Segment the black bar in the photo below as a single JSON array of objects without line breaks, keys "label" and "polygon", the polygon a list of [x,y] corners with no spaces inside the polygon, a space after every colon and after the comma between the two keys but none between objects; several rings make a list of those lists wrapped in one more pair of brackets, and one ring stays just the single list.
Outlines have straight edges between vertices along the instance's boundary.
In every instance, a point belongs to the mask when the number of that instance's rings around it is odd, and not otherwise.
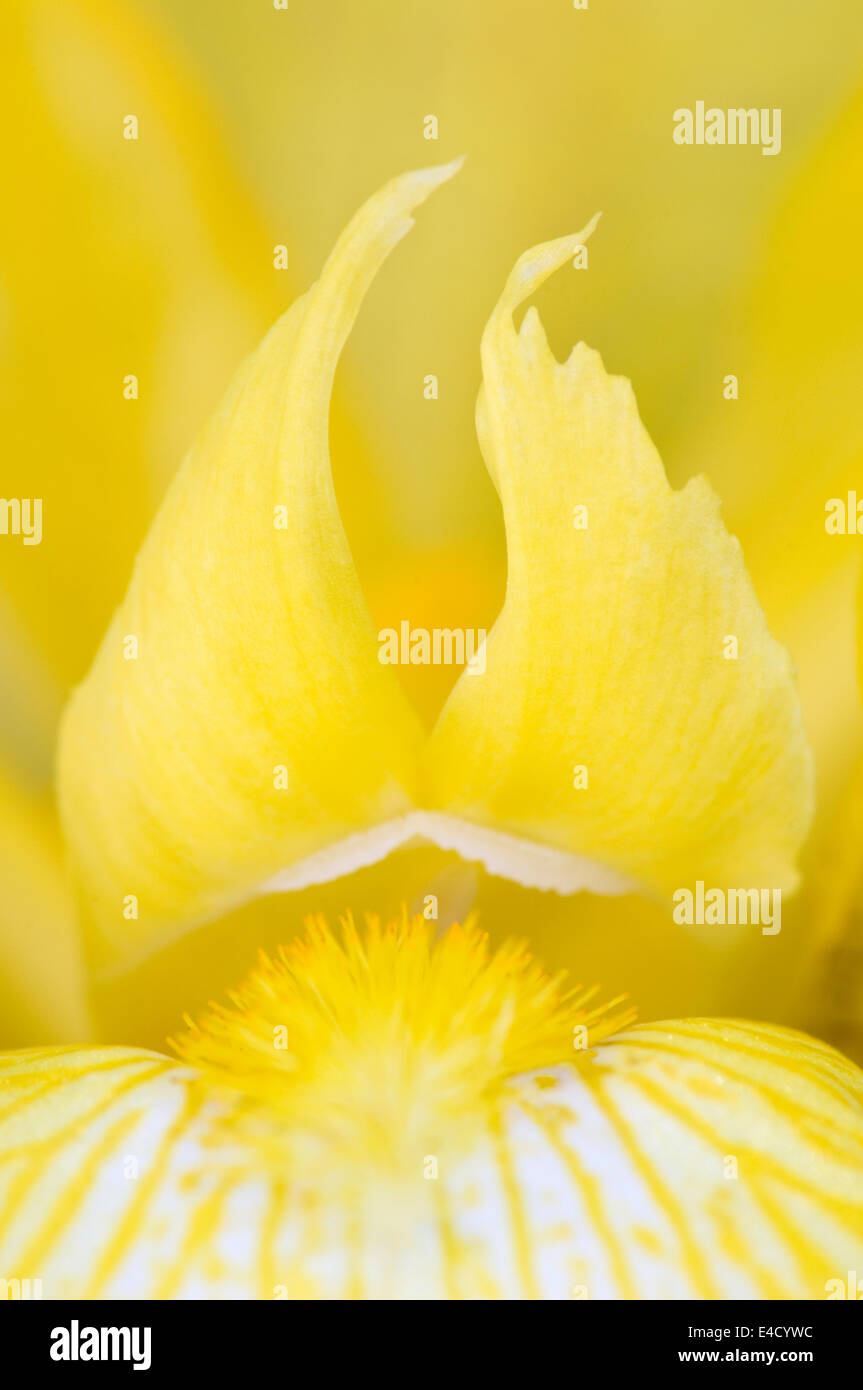
[{"label": "black bar", "polygon": [[[399,1367],[398,1380],[410,1380],[420,1368],[427,1373],[434,1350],[439,1347],[443,1374],[451,1377],[471,1364],[487,1373],[489,1362],[526,1354],[525,1374],[532,1382],[560,1375],[561,1361],[571,1367],[566,1379],[576,1381],[580,1368],[595,1380],[600,1366],[617,1381],[621,1373],[680,1367],[683,1373],[706,1366],[727,1370],[755,1366],[766,1371],[793,1365],[819,1373],[858,1367],[863,1308],[849,1309],[836,1302],[633,1303],[574,1301],[569,1305],[552,1304],[541,1316],[543,1325],[532,1324],[536,1312],[508,1311],[500,1340],[495,1340],[495,1312],[470,1311],[470,1322],[446,1325],[446,1313],[438,1304],[392,1303],[379,1323],[375,1305],[363,1307],[361,1324],[353,1324],[354,1312],[329,1303],[255,1302],[85,1303],[22,1301],[0,1306],[0,1342],[5,1370],[38,1370],[62,1377],[82,1373],[90,1377],[107,1367],[113,1375],[137,1372],[156,1376],[176,1372],[199,1377],[212,1370],[220,1385],[233,1372],[243,1377],[272,1374],[280,1366],[286,1380],[309,1380],[300,1368],[310,1360],[328,1380],[341,1346],[354,1378],[368,1365]],[[344,1316],[358,1335],[347,1341],[334,1336]],[[508,1381],[518,1378],[520,1357],[508,1367]],[[52,1358],[52,1349],[72,1356],[77,1349],[78,1360]],[[522,1330],[511,1322],[516,1314],[530,1320]],[[87,1359],[91,1349],[107,1359]]]}]

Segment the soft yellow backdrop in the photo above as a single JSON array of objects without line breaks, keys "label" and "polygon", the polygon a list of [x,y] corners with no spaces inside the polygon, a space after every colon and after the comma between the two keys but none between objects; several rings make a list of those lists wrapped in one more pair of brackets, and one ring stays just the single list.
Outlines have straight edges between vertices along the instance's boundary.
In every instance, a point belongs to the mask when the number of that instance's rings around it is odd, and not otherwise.
[{"label": "soft yellow backdrop", "polygon": [[[511,263],[525,246],[579,228],[598,207],[605,215],[590,245],[590,267],[537,297],[557,350],[582,337],[634,383],[642,415],[676,485],[704,468],[722,498],[773,629],[795,658],[818,771],[819,814],[804,862],[804,887],[779,936],[682,934],[659,909],[636,900],[559,899],[514,887],[432,851],[411,852],[343,883],[244,909],[209,932],[206,949],[192,937],[98,997],[96,1028],[114,1041],[159,1044],[178,1015],[241,974],[257,947],[292,933],[308,909],[392,908],[438,890],[446,916],[476,902],[494,934],[523,930],[550,963],[633,994],[643,1018],[719,1011],[811,1024],[854,1047],[854,1018],[831,1012],[831,967],[818,934],[848,944],[859,871],[853,851],[823,875],[847,817],[839,799],[862,744],[853,637],[857,538],[824,536],[824,501],[852,487],[861,452],[860,347],[863,12],[839,0],[809,4],[595,1],[583,12],[560,0],[428,4],[293,0],[285,13],[265,1],[14,0],[4,7],[2,110],[10,151],[11,210],[0,231],[0,404],[4,496],[43,496],[45,537],[38,548],[0,537],[0,753],[4,769],[0,813],[0,1044],[70,1038],[85,1032],[73,910],[65,891],[50,808],[54,729],[67,689],[85,673],[166,484],[239,361],[293,296],[313,279],[350,211],[396,171],[467,153],[459,182],[432,205],[373,290],[337,375],[332,451],[343,518],[376,623],[490,628],[504,589],[505,559],[500,511],[472,429],[480,333]],[[783,150],[773,159],[754,148],[678,148],[671,139],[673,109],[696,102],[782,108]],[[439,708],[452,672],[408,668],[412,696],[428,721]],[[822,905],[841,879],[840,908],[823,927]],[[725,373],[740,375],[740,401],[722,400]],[[139,374],[141,399],[123,401],[122,378]],[[139,115],[141,139],[120,138],[125,114]],[[274,244],[289,246],[289,271],[272,269]],[[425,401],[421,381],[437,373],[441,399]],[[426,115],[438,116],[439,140],[423,140]]]}]

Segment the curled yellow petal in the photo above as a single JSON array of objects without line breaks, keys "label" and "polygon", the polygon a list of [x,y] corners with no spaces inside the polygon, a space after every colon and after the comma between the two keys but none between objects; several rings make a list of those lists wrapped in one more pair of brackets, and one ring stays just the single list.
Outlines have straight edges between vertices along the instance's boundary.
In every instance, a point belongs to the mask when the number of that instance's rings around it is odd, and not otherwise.
[{"label": "curled yellow petal", "polygon": [[[484,333],[477,427],[485,461],[500,494],[506,528],[509,572],[505,604],[487,643],[485,675],[462,674],[435,728],[426,760],[434,803],[451,815],[574,856],[569,887],[592,886],[586,860],[662,895],[700,878],[714,884],[770,885],[787,891],[796,881],[794,858],[810,819],[812,769],[788,655],[771,637],[743,565],[739,544],[721,525],[718,499],[701,476],[674,492],[639,416],[630,382],[607,374],[598,355],[580,342],[562,364],[551,354],[536,308],[529,308],[517,332],[512,313],[553,271],[579,252],[594,223],[583,232],[533,249],[520,258]],[[528,864],[524,881],[556,886]]]},{"label": "curled yellow petal", "polygon": [[409,212],[457,169],[454,164],[397,178],[368,202],[345,230],[316,285],[284,315],[241,371],[172,485],[136,563],[130,587],[91,670],[67,709],[62,732],[59,775],[61,809],[89,923],[91,959],[103,968],[145,953],[181,931],[247,897],[276,870],[412,805],[421,728],[392,670],[382,664],[337,508],[327,446],[329,399],[336,362],[365,292],[388,253],[412,225]]}]

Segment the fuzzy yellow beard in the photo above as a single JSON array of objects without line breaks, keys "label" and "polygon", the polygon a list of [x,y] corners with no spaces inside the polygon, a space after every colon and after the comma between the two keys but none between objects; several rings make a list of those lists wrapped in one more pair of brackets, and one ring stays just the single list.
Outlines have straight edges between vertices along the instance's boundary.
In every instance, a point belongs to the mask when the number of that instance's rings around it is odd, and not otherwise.
[{"label": "fuzzy yellow beard", "polygon": [[401,921],[384,925],[371,916],[362,930],[348,916],[336,933],[321,917],[309,921],[305,936],[259,964],[224,1007],[216,1004],[171,1045],[200,1075],[200,1087],[225,1099],[218,1143],[314,1186],[366,1189],[370,1175],[413,1188],[429,1161],[455,1158],[492,1121],[511,1077],[585,1057],[591,1046],[632,1020],[633,1011],[621,1009],[622,999],[594,1007],[597,989],[567,988],[564,974],[548,976],[519,941],[509,941],[492,954],[487,937],[472,920],[437,937],[434,924],[405,914]]}]

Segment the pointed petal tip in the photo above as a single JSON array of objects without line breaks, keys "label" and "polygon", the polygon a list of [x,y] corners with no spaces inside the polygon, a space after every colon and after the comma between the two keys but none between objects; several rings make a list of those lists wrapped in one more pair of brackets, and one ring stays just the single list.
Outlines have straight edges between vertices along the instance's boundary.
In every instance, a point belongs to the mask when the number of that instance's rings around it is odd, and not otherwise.
[{"label": "pointed petal tip", "polygon": [[427,195],[435,189],[455,176],[462,168],[467,157],[464,153],[450,161],[439,165],[429,166],[411,171],[401,176],[398,182],[404,182],[424,190]]},{"label": "pointed petal tip", "polygon": [[434,166],[430,166],[426,172],[430,174],[439,176],[440,181],[445,181],[453,176],[461,170],[465,163],[467,158],[467,153],[462,153],[455,157],[451,160],[442,164]]},{"label": "pointed petal tip", "polygon": [[530,247],[518,259],[507,281],[495,311],[490,319],[489,327],[497,321],[501,315],[511,312],[537,289],[584,245],[594,230],[602,214],[598,211],[581,231]]},{"label": "pointed petal tip", "polygon": [[602,210],[596,212],[582,231],[575,234],[575,238],[578,245],[582,245],[589,239],[603,215]]}]

